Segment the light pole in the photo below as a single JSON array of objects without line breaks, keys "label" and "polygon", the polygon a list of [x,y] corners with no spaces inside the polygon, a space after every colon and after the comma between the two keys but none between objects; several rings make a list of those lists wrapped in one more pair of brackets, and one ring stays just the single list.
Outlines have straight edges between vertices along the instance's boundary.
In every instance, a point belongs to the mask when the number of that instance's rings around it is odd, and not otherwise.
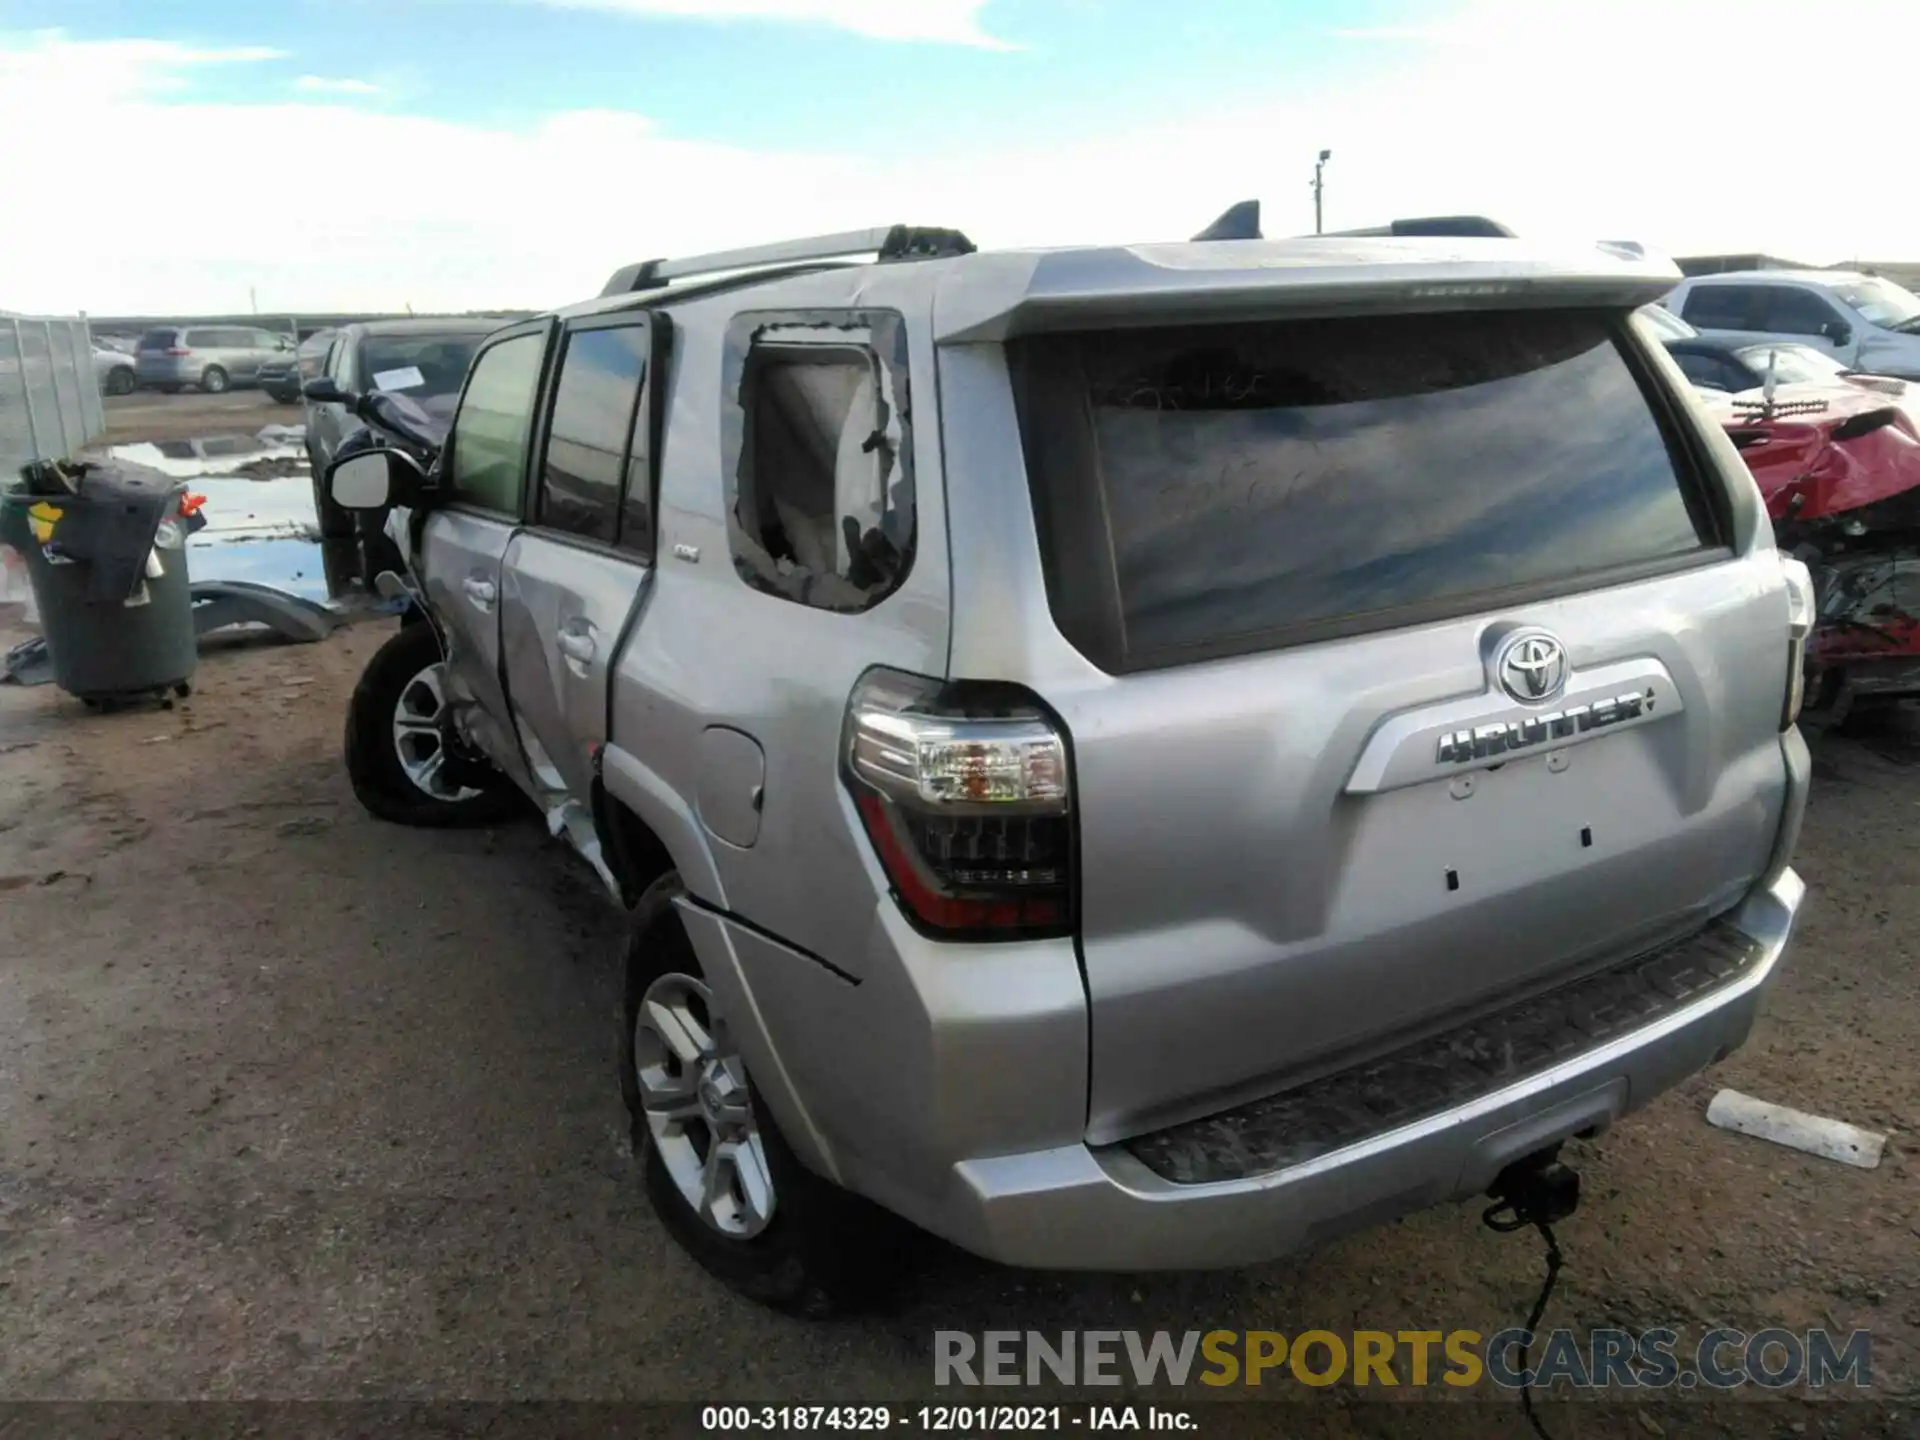
[{"label": "light pole", "polygon": [[1315,221],[1315,235],[1323,233],[1322,218],[1323,170],[1325,164],[1331,157],[1331,149],[1322,149],[1318,155],[1314,172],[1313,186]]}]

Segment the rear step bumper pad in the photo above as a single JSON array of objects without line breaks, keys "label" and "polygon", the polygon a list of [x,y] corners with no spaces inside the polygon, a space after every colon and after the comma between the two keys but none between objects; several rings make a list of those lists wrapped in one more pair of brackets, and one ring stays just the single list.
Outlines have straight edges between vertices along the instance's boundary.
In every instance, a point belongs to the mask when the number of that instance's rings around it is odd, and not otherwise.
[{"label": "rear step bumper pad", "polygon": [[1765,945],[1723,921],[1596,975],[1424,1039],[1388,1055],[1246,1105],[1128,1140],[1124,1146],[1158,1176],[1183,1185],[1229,1181],[1281,1170],[1479,1099],[1641,1028],[1732,981],[1765,958]]},{"label": "rear step bumper pad", "polygon": [[959,1191],[937,1227],[952,1240],[1002,1262],[1046,1268],[1125,1270],[1205,1268],[1255,1263],[1433,1204],[1480,1194],[1505,1164],[1545,1145],[1614,1120],[1724,1056],[1747,1038],[1806,891],[1796,872],[1783,868],[1734,912],[1688,940],[1300,1089],[1218,1115],[1098,1149],[1080,1145],[962,1162],[954,1168]]}]

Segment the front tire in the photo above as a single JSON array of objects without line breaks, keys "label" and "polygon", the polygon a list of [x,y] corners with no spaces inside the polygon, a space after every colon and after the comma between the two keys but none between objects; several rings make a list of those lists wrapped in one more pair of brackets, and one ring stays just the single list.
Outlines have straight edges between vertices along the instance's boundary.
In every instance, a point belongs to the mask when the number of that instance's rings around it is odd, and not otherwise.
[{"label": "front tire", "polygon": [[105,389],[107,394],[113,396],[123,396],[133,393],[135,386],[135,376],[132,369],[125,367],[116,367],[109,373]]},{"label": "front tire", "polygon": [[204,394],[224,394],[230,387],[230,380],[226,371],[218,366],[209,366],[203,373],[199,382],[199,387]]},{"label": "front tire", "polygon": [[[355,796],[373,816],[393,823],[438,828],[486,824],[505,819],[519,807],[519,793],[506,776],[490,770],[450,777],[446,764],[454,755],[446,714],[444,659],[437,632],[429,622],[405,625],[373,655],[349,703],[345,739],[345,763]],[[480,771],[482,767],[469,764],[464,771]]]},{"label": "front tire", "polygon": [[621,1084],[631,1123],[633,1148],[650,1206],[674,1240],[701,1266],[736,1292],[775,1309],[809,1319],[858,1309],[878,1296],[883,1277],[897,1272],[911,1233],[903,1222],[804,1168],[751,1084],[673,901],[683,892],[677,874],[669,873],[644,892],[629,916]]}]

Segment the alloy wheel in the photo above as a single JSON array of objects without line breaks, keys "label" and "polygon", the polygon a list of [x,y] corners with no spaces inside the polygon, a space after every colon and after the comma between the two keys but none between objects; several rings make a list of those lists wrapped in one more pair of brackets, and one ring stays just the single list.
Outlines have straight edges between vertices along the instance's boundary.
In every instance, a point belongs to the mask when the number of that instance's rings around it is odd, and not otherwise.
[{"label": "alloy wheel", "polygon": [[726,1237],[746,1240],[760,1233],[774,1216],[775,1192],[763,1142],[751,1106],[744,1065],[713,1005],[711,993],[699,979],[673,972],[654,980],[644,995],[635,1019],[634,1056],[640,1097],[654,1147],[685,1202],[703,1222]]},{"label": "alloy wheel", "polygon": [[479,794],[479,790],[452,782],[443,771],[447,757],[446,713],[447,709],[443,663],[437,662],[416,673],[401,690],[395,706],[392,729],[396,753],[403,771],[414,786],[434,800],[458,804]]}]

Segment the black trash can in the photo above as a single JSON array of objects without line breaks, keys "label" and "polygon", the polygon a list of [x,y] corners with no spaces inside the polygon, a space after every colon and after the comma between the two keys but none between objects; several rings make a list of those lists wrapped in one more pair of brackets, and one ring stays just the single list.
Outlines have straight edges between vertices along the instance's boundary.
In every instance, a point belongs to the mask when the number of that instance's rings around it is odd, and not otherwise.
[{"label": "black trash can", "polygon": [[67,692],[90,702],[102,703],[186,693],[198,656],[185,544],[188,527],[179,510],[185,485],[150,467],[116,463],[29,467],[20,483],[0,497],[0,539],[25,556],[54,680]]}]

